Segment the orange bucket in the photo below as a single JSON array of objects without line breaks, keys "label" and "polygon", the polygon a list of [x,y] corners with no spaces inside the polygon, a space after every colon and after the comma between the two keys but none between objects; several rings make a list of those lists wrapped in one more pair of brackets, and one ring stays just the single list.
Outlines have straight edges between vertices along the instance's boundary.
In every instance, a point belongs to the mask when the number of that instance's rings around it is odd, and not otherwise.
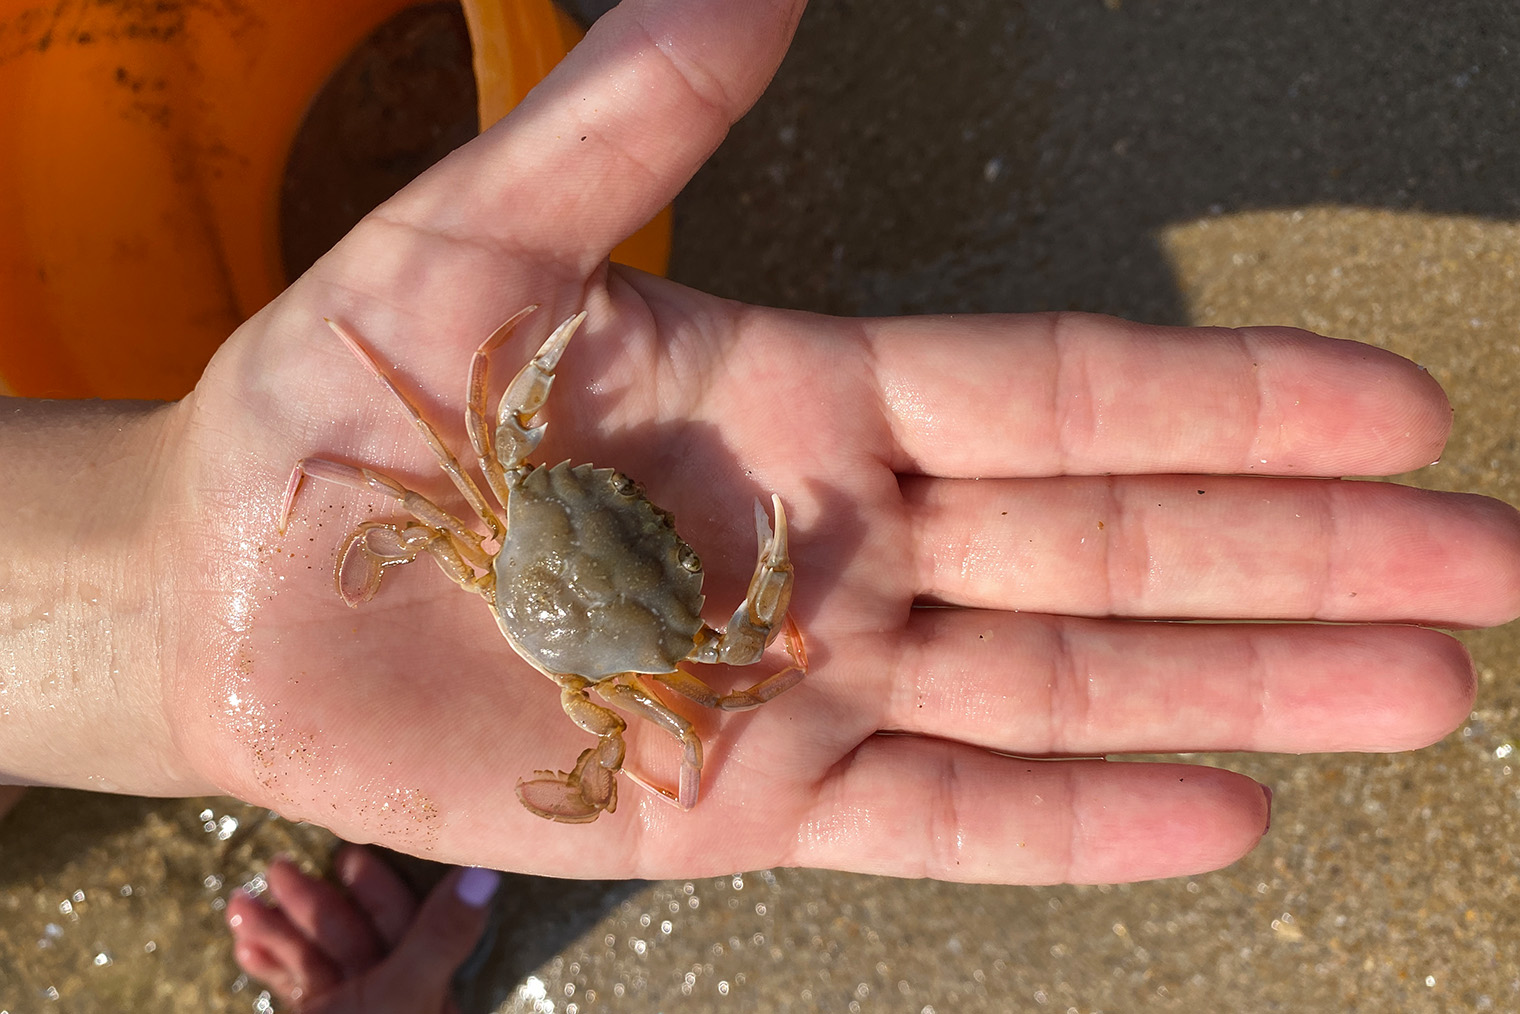
[{"label": "orange bucket", "polygon": [[[337,67],[378,27],[414,0],[324,0],[320,3],[261,0],[239,4],[36,4],[35,0],[0,0],[0,180],[0,393],[52,397],[179,398],[189,391],[222,339],[286,287],[278,223],[286,161],[308,106]],[[579,40],[579,29],[547,0],[464,0],[483,126],[506,114]],[[613,255],[624,263],[661,274],[668,260],[670,225],[668,211]]]}]

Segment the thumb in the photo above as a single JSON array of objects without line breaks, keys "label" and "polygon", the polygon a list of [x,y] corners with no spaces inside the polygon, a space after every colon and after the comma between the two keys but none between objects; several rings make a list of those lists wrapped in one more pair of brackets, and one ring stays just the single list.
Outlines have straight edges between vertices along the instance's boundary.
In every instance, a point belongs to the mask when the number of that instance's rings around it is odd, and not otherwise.
[{"label": "thumb", "polygon": [[782,60],[803,7],[803,0],[625,0],[595,23],[585,40],[499,124],[443,162],[389,204],[390,214],[457,234],[495,241],[589,271],[615,246],[667,204],[720,143],[731,125],[755,102]]},{"label": "thumb", "polygon": [[490,901],[499,886],[501,875],[493,870],[470,867],[453,870],[429,894],[402,940],[381,965],[375,977],[381,993],[394,1010],[427,1010],[447,993],[451,977],[473,950],[486,924]]}]

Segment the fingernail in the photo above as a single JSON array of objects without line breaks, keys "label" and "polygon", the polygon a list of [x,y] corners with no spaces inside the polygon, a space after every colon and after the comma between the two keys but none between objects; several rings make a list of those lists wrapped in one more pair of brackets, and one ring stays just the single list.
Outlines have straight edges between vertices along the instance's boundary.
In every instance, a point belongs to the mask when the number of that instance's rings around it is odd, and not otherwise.
[{"label": "fingernail", "polygon": [[468,906],[474,908],[482,908],[488,903],[497,891],[502,876],[498,871],[477,867],[469,867],[464,869],[456,884],[455,890],[456,896]]},{"label": "fingernail", "polygon": [[1263,830],[1263,835],[1270,831],[1271,823],[1273,796],[1273,790],[1268,786],[1264,784],[1259,785],[1265,797],[1267,805],[1267,822],[1266,826]]}]

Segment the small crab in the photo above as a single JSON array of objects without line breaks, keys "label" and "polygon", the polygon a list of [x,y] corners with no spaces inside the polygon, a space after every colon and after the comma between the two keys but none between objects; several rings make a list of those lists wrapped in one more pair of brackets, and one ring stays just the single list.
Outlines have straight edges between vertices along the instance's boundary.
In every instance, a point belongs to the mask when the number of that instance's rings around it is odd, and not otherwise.
[{"label": "small crab", "polygon": [[[444,470],[490,534],[484,536],[427,497],[372,469],[309,456],[297,463],[287,484],[280,524],[283,533],[303,475],[392,497],[413,517],[408,523],[363,522],[346,538],[334,576],[340,596],[353,607],[374,597],[384,569],[428,554],[459,587],[484,597],[508,643],[522,658],[560,686],[562,708],[574,723],[599,738],[566,772],[540,771],[515,786],[520,800],[532,813],[559,822],[586,823],[617,807],[616,774],[623,768],[625,719],[592,699],[589,692],[670,732],[683,749],[679,781],[674,791],[628,775],[686,811],[697,803],[703,759],[702,744],[691,723],[659,699],[651,681],[706,707],[743,711],[763,704],[799,682],[808,670],[804,642],[787,614],[793,578],[784,509],[773,493],[774,531],[758,501],[754,504],[760,555],[745,598],[721,632],[702,620],[702,565],[696,553],[677,535],[671,514],[652,503],[639,485],[616,470],[584,464],[530,465],[525,459],[538,446],[546,426],[532,423],[550,392],[555,366],[587,314],[579,313],[560,325],[509,385],[500,403],[494,436],[486,414],[488,356],[535,307],[528,307],[508,320],[478,347],[468,374],[466,428],[482,473],[505,515],[498,513],[441,438],[352,335],[331,319],[326,322],[363,365],[400,401]],[[766,647],[782,632],[791,664],[745,689],[721,695],[679,665],[684,661],[746,665],[759,661]]]}]

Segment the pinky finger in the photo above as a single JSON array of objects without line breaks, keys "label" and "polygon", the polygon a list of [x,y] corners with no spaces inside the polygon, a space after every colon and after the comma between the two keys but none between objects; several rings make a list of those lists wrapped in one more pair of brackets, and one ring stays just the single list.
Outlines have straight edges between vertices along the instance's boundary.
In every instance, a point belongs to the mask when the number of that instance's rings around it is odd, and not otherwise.
[{"label": "pinky finger", "polygon": [[1242,774],[1194,765],[1102,761],[1041,761],[1010,758],[959,743],[908,736],[876,736],[866,741],[829,776],[802,822],[789,865],[847,869],[860,872],[964,882],[1027,884],[1128,882],[1194,874],[1227,866],[1255,848],[1270,824],[1270,790]]}]

